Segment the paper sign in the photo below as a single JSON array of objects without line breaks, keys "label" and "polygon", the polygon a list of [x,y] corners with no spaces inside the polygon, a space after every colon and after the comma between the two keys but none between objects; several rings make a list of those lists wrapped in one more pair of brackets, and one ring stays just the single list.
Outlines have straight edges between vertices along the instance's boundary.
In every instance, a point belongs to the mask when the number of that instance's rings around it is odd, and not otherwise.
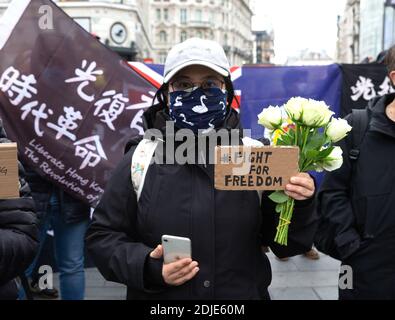
[{"label": "paper sign", "polygon": [[19,182],[18,173],[17,150],[17,145],[14,143],[0,143],[0,199],[19,198]]},{"label": "paper sign", "polygon": [[219,190],[284,190],[291,177],[298,174],[299,148],[295,147],[256,147],[234,146],[221,146],[216,148],[215,169],[215,188]]}]

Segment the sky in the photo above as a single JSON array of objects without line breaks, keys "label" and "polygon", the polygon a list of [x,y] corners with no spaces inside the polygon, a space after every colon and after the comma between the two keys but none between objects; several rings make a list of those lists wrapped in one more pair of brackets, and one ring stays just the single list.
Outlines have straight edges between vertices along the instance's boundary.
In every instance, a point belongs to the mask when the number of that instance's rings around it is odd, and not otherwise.
[{"label": "sky", "polygon": [[343,14],[346,0],[253,0],[255,3],[255,14],[252,25],[254,30],[262,30],[273,29],[275,34],[275,49],[276,57],[274,62],[280,64],[284,63],[289,56],[297,55],[301,50],[308,49],[319,51],[325,50],[330,57],[335,58],[337,34],[337,16]]}]

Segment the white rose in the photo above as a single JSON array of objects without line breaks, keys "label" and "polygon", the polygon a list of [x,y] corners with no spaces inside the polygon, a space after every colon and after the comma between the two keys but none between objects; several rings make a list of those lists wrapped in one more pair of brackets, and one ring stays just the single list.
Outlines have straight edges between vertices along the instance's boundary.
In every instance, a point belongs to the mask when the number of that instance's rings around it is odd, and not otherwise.
[{"label": "white rose", "polygon": [[346,137],[348,133],[352,130],[352,128],[348,123],[346,120],[333,118],[329,124],[326,132],[327,136],[331,139],[331,141],[335,143],[341,140],[345,137]]},{"label": "white rose", "polygon": [[263,110],[258,116],[258,124],[262,125],[266,128],[270,130],[273,130],[282,125],[282,120],[283,122],[282,116],[282,112],[280,108],[278,107],[269,106],[268,108],[263,109]]},{"label": "white rose", "polygon": [[284,106],[284,108],[286,112],[291,120],[295,121],[299,120],[302,114],[303,107],[307,102],[308,104],[308,99],[303,98],[299,97],[294,97],[289,100]]},{"label": "white rose", "polygon": [[302,119],[301,120],[304,125],[311,127],[321,127],[326,126],[329,122],[331,118],[334,113],[329,108],[323,101],[318,101],[311,99],[309,99],[308,103],[304,104],[303,107]]},{"label": "white rose", "polygon": [[342,166],[343,162],[343,155],[342,157],[343,152],[341,148],[337,146],[338,147],[334,147],[333,151],[328,155],[328,157],[324,159],[321,165],[327,171],[333,171],[338,169]]}]

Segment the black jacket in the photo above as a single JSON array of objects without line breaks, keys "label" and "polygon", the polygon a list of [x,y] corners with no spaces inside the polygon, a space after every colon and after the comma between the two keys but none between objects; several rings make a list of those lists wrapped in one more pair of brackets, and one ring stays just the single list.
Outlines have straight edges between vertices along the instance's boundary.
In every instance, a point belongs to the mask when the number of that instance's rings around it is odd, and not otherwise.
[{"label": "black jacket", "polygon": [[[32,261],[36,252],[38,243],[37,236],[38,231],[34,203],[30,195],[29,187],[24,178],[24,172],[23,168],[19,163],[20,198],[16,199],[6,199],[0,200],[0,300],[17,298],[17,289],[15,281],[13,279],[17,276],[23,273]],[[0,119],[0,143],[10,142],[6,136]]]},{"label": "black jacket", "polygon": [[[370,123],[360,147],[360,154],[358,160],[352,163],[349,157],[349,152],[352,147],[352,134],[339,144],[343,148],[344,164],[339,170],[326,174],[318,194],[320,222],[316,238],[316,244],[318,248],[353,268],[354,282],[354,290],[340,290],[339,299],[395,299],[395,172],[394,168],[395,158],[395,123],[388,119],[385,113],[386,106],[395,99],[395,94],[380,98],[376,98],[371,101],[368,107]],[[352,117],[348,116],[348,120],[352,126]]]},{"label": "black jacket", "polygon": [[[308,251],[311,247],[315,228],[314,201],[309,201],[298,204],[290,230],[288,248],[273,243],[278,217],[270,200],[265,195],[261,204],[257,192],[234,191],[232,192],[215,190],[213,184],[213,166],[193,164],[179,165],[160,165],[154,164],[149,167],[141,196],[138,203],[132,185],[130,170],[132,157],[135,147],[132,142],[132,146],[115,170],[103,196],[94,213],[93,222],[87,234],[87,246],[97,266],[106,279],[128,285],[128,299],[260,299],[267,298],[267,288],[271,281],[271,268],[268,258],[260,251],[263,243],[270,245],[274,253],[281,257],[294,255]],[[149,253],[160,243],[162,234],[190,237],[192,244],[192,256],[199,264],[200,270],[195,278],[180,287],[165,286],[161,274],[162,262],[149,257]],[[145,113],[145,123],[148,128],[162,128],[167,117],[160,106],[154,106]],[[239,115],[232,110],[224,127],[235,128],[239,125]]]},{"label": "black jacket", "polygon": [[43,217],[46,214],[52,192],[56,192],[59,198],[61,217],[67,223],[76,223],[90,218],[90,206],[79,200],[74,198],[52,183],[42,177],[26,164],[24,164],[26,175],[26,179],[31,189],[31,193],[34,200],[39,218]]}]

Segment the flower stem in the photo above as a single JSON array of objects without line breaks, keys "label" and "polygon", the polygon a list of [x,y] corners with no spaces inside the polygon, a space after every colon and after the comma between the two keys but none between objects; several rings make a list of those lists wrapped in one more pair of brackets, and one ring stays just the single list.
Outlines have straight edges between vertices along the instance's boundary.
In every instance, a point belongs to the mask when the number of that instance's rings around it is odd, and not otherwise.
[{"label": "flower stem", "polygon": [[303,152],[307,143],[308,135],[309,132],[309,128],[303,127],[302,132],[303,130],[303,144],[301,150]]},{"label": "flower stem", "polygon": [[278,244],[287,246],[288,232],[288,231],[292,216],[294,208],[295,201],[291,198],[289,198],[283,206],[280,215],[279,223],[277,227],[277,231],[275,239],[275,242],[280,243]]}]

